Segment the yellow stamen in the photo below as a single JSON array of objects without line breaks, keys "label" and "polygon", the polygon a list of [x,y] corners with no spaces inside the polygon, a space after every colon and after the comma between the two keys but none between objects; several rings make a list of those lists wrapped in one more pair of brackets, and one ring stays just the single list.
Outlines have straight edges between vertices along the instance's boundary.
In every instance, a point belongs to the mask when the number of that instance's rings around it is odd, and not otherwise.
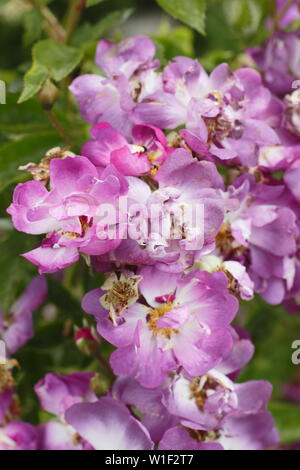
[{"label": "yellow stamen", "polygon": [[168,302],[159,307],[155,308],[148,311],[149,318],[148,323],[150,330],[152,330],[154,335],[156,336],[159,334],[161,334],[167,338],[170,339],[173,333],[178,333],[178,330],[169,328],[160,328],[156,326],[156,323],[159,318],[163,317],[166,313],[170,312],[173,308],[174,307],[172,302]]}]

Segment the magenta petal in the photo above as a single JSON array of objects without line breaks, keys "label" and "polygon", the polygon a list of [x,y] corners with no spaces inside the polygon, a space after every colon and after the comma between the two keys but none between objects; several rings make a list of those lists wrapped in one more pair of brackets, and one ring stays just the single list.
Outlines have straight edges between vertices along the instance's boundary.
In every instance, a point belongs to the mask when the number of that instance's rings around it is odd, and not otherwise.
[{"label": "magenta petal", "polygon": [[266,408],[272,392],[272,387],[270,383],[266,381],[260,380],[255,380],[235,385],[235,391],[237,395],[238,401],[238,412],[245,413],[256,413]]},{"label": "magenta petal", "polygon": [[80,435],[96,450],[152,450],[153,444],[145,428],[131,415],[125,405],[111,398],[101,398],[98,402],[92,403],[83,403],[74,405],[66,411],[65,416],[66,421],[73,426]]},{"label": "magenta petal", "polygon": [[138,346],[132,345],[126,347],[120,348],[112,353],[110,360],[113,369],[116,375],[130,375],[137,379],[141,385],[147,388],[154,388],[162,384],[167,374],[176,368],[176,362],[171,350],[163,351],[158,347],[156,340],[150,333],[144,330],[140,336],[140,343]]},{"label": "magenta petal", "polygon": [[194,130],[190,129],[182,129],[184,130],[180,130],[180,134],[181,134],[185,141],[191,149],[200,155],[206,155],[208,151],[209,147],[205,142],[200,139],[198,135]]},{"label": "magenta petal", "polygon": [[60,421],[56,420],[50,420],[43,424],[39,427],[40,437],[40,442],[41,450],[82,450],[82,443],[77,443],[74,439],[75,435],[75,431],[68,425]]},{"label": "magenta petal", "polygon": [[278,208],[278,217],[272,222],[261,227],[255,227],[252,231],[250,239],[250,242],[259,247],[271,253],[271,254],[276,253],[277,256],[286,256],[295,252],[296,247],[295,236],[296,232],[295,215],[290,209],[286,207]]},{"label": "magenta petal", "polygon": [[106,75],[113,78],[119,75],[124,75],[129,78],[136,70],[140,66],[150,61],[153,57],[155,53],[155,49],[154,44],[149,37],[140,35],[127,38],[119,43],[114,43],[107,40],[101,40],[98,45],[96,53],[95,62]]},{"label": "magenta petal", "polygon": [[32,316],[30,312],[29,314],[20,315],[16,319],[3,334],[3,338],[6,344],[8,350],[10,354],[14,354],[17,350],[29,341],[33,336],[33,331]]},{"label": "magenta petal", "polygon": [[47,292],[47,282],[45,276],[36,276],[30,283],[23,294],[16,301],[11,308],[11,312],[15,315],[25,314],[32,312],[38,308],[45,299]]},{"label": "magenta petal", "polygon": [[184,124],[185,121],[186,111],[185,107],[178,101],[174,95],[162,92],[158,92],[143,102],[137,104],[134,109],[133,114],[136,123],[144,124],[145,123],[165,129],[172,129]]},{"label": "magenta petal", "polygon": [[193,185],[198,192],[202,188],[223,188],[224,184],[223,180],[213,163],[205,161],[198,162],[192,157],[191,153],[184,149],[176,149],[164,163],[157,175],[157,179],[161,186],[174,186],[178,188],[188,189]]},{"label": "magenta petal", "polygon": [[243,367],[249,362],[252,357],[254,353],[254,346],[249,339],[241,339],[236,342],[233,347],[229,354],[225,356],[220,364],[215,368],[219,371],[226,375],[239,371]]},{"label": "magenta petal", "polygon": [[65,247],[57,248],[46,248],[40,247],[23,254],[22,256],[32,263],[38,266],[40,274],[46,273],[50,273],[55,272],[66,267],[75,262],[79,259],[79,256],[77,248],[63,248]]},{"label": "magenta petal", "polygon": [[8,207],[7,211],[12,217],[13,223],[16,229],[25,232],[25,233],[38,234],[49,232],[57,228],[57,221],[50,216],[46,199],[49,194],[44,185],[38,181],[33,180],[25,183],[18,184],[14,191],[13,200],[12,204]]},{"label": "magenta petal", "polygon": [[105,166],[110,163],[111,159],[110,158],[111,152],[124,146],[127,145],[127,140],[107,122],[101,122],[92,127],[90,133],[94,140],[89,141],[83,146],[82,151],[82,155],[87,156],[94,165],[99,166]]},{"label": "magenta petal", "polygon": [[199,442],[195,440],[189,435],[188,430],[180,426],[175,427],[171,428],[165,433],[160,442],[158,448],[160,450],[223,450],[223,447],[219,443],[215,442]]},{"label": "magenta petal", "polygon": [[300,202],[300,168],[296,169],[292,169],[286,172],[284,176],[284,180],[286,184],[292,193],[296,200]]},{"label": "magenta petal", "polygon": [[90,381],[93,375],[94,374],[78,372],[61,376],[53,373],[49,373],[35,385],[34,389],[40,401],[42,408],[55,415],[63,417],[67,408],[76,403],[80,402],[84,399],[87,401],[96,401],[96,397],[90,388]]},{"label": "magenta petal", "polygon": [[127,145],[119,149],[112,151],[111,156],[111,162],[122,174],[130,176],[137,176],[146,173],[150,170],[151,166],[148,160],[147,155],[135,153],[131,152],[129,147]]},{"label": "magenta petal", "polygon": [[82,75],[76,78],[72,83],[69,88],[79,103],[81,113],[84,119],[93,124],[100,122],[107,122],[120,132],[122,132],[125,136],[129,136],[132,125],[130,119],[128,119],[128,113],[121,109],[120,97],[120,93],[115,83],[100,76],[95,74],[91,74],[89,75]]},{"label": "magenta petal", "polygon": [[148,304],[153,307],[161,305],[161,303],[156,299],[165,295],[174,293],[179,275],[170,273],[165,273],[161,271],[154,267],[147,266],[140,269],[139,273],[142,277],[139,287],[141,293],[145,298]]},{"label": "magenta petal", "polygon": [[87,190],[91,184],[92,178],[96,178],[98,175],[97,170],[93,164],[85,157],[78,156],[76,157],[67,157],[63,159],[52,159],[50,165],[50,177],[51,187],[57,189],[62,196],[66,196],[73,193]]},{"label": "magenta petal", "polygon": [[224,430],[220,439],[219,440],[220,444],[227,450],[264,450],[279,443],[279,435],[274,425],[274,421],[271,414],[265,410],[258,413],[240,417],[229,417],[224,424]]},{"label": "magenta petal", "polygon": [[13,389],[7,389],[0,393],[0,422],[2,423],[9,408],[11,404],[13,396]]},{"label": "magenta petal", "polygon": [[286,290],[285,287],[284,280],[280,279],[273,278],[267,281],[264,290],[261,291],[261,295],[265,301],[272,305],[279,305],[284,299]]},{"label": "magenta petal", "polygon": [[162,130],[157,127],[149,125],[138,124],[133,127],[132,132],[132,136],[135,142],[140,145],[144,145],[148,148],[152,146],[155,140],[159,142],[164,146],[167,146],[167,141],[165,136]]},{"label": "magenta petal", "polygon": [[209,332],[199,330],[195,322],[190,321],[182,332],[181,332],[175,337],[174,353],[178,361],[191,376],[196,376],[204,374],[217,365],[226,354],[228,354],[232,346],[232,338],[228,329],[225,328],[215,329]]},{"label": "magenta petal", "polygon": [[107,311],[104,309],[100,303],[100,297],[105,293],[99,288],[90,291],[85,294],[82,300],[82,308],[86,313],[94,315],[96,318],[101,314],[107,315]]},{"label": "magenta petal", "polygon": [[2,447],[3,440],[1,438],[0,450],[37,450],[39,443],[39,437],[38,433],[37,428],[28,423],[20,421],[12,421],[2,428],[1,429],[1,433],[7,438],[8,442],[4,442]]},{"label": "magenta petal", "polygon": [[128,405],[133,406],[139,410],[143,415],[141,421],[147,428],[153,441],[158,442],[166,430],[170,427],[178,423],[178,419],[170,414],[162,403],[161,400],[164,386],[153,389],[147,389],[143,387],[134,379],[128,376],[122,376],[117,378],[114,384],[112,393],[114,397],[118,399],[128,406]]}]

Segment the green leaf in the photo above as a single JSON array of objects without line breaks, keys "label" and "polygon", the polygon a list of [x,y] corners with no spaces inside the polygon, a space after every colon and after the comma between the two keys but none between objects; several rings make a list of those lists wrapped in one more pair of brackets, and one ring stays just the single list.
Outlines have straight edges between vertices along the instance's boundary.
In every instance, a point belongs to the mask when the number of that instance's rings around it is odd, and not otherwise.
[{"label": "green leaf", "polygon": [[52,39],[47,39],[38,42],[33,49],[33,61],[44,67],[48,70],[49,75],[57,81],[61,80],[65,77],[78,65],[82,58],[82,53],[80,49],[57,42]]},{"label": "green leaf", "polygon": [[[154,37],[155,40],[162,49],[162,56],[163,62],[171,60],[173,56],[183,55],[191,57],[194,57],[195,53],[194,48],[194,32],[189,28],[184,26],[180,26],[173,28],[171,28],[169,21],[161,23],[158,33]],[[158,49],[158,53],[160,52]]]},{"label": "green leaf", "polygon": [[0,243],[1,254],[0,265],[0,307],[6,314],[8,311],[12,304],[31,280],[32,274],[35,271],[28,261],[21,257],[20,254],[33,249],[36,241],[36,237],[30,237],[13,230],[5,240]]},{"label": "green leaf", "polygon": [[300,327],[300,317],[287,314],[282,308],[273,306],[267,304],[257,297],[249,303],[242,303],[243,310],[249,309],[248,321],[242,326],[248,331],[255,346],[255,353],[253,358],[243,371],[238,381],[255,380],[267,380],[271,382],[273,386],[273,397],[279,400],[282,396],[282,384],[289,382],[296,372],[298,366],[295,366],[292,361],[292,356],[293,350],[291,346],[294,340],[298,339],[297,332]]},{"label": "green leaf", "polygon": [[270,402],[269,408],[272,413],[279,431],[282,444],[286,444],[291,443],[300,440],[300,407],[296,405],[288,403],[282,402]]},{"label": "green leaf", "polygon": [[87,7],[90,7],[103,2],[105,0],[88,0],[87,3]]},{"label": "green leaf", "polygon": [[31,69],[24,75],[24,87],[18,102],[20,103],[26,101],[37,93],[41,88],[45,79],[49,76],[58,81],[62,80],[65,77],[78,65],[82,58],[83,53],[80,49],[57,42],[52,39],[48,39],[37,42],[32,50],[33,62]]},{"label": "green leaf", "polygon": [[50,122],[37,100],[31,100],[17,105],[17,94],[8,93],[6,98],[7,98],[6,113],[0,113],[0,125],[1,131],[11,134],[19,134],[34,133],[52,129]]},{"label": "green leaf", "polygon": [[41,13],[37,8],[33,8],[27,12],[24,16],[24,35],[23,37],[24,45],[27,46],[31,44],[40,39],[42,32],[43,18]]},{"label": "green leaf", "polygon": [[205,12],[206,4],[205,0],[156,0],[160,7],[164,9],[167,13],[185,23],[200,33],[205,35]]},{"label": "green leaf", "polygon": [[81,308],[80,302],[72,296],[68,290],[60,283],[49,277],[48,280],[48,299],[58,307],[61,311],[63,315],[66,315],[73,319],[78,325],[81,325],[82,320],[83,316],[83,312]]},{"label": "green leaf", "polygon": [[255,32],[259,25],[262,13],[261,7],[256,1],[252,0],[226,0],[223,4],[223,8],[225,16],[230,26],[235,28],[239,31],[247,35]]},{"label": "green leaf", "polygon": [[292,31],[292,32],[296,31],[300,29],[300,20],[298,17],[297,19],[293,21],[293,22],[286,26],[288,27],[284,28],[288,31]]},{"label": "green leaf", "polygon": [[47,76],[47,69],[39,64],[33,62],[33,64],[29,71],[25,74],[24,79],[24,84],[22,92],[17,103],[21,103],[29,99],[39,92]]},{"label": "green leaf", "polygon": [[128,9],[117,10],[110,13],[95,24],[85,23],[76,30],[73,36],[72,44],[79,45],[93,41],[95,41],[103,37],[106,32],[111,29],[125,22],[129,18],[134,9],[130,8]]},{"label": "green leaf", "polygon": [[26,172],[18,171],[18,166],[27,164],[29,162],[36,162],[40,161],[47,151],[55,146],[62,144],[61,138],[54,131],[41,133],[33,135],[27,136],[20,140],[9,142],[0,148],[0,192],[11,183],[16,182],[23,181],[27,176]]},{"label": "green leaf", "polygon": [[[230,61],[234,58],[234,54],[233,51],[222,49],[214,49],[210,51],[209,51],[201,56],[200,60],[201,64],[206,70],[206,71],[210,72],[218,65],[224,62],[228,62]],[[225,168],[221,165],[219,169],[220,172],[224,171]]]}]

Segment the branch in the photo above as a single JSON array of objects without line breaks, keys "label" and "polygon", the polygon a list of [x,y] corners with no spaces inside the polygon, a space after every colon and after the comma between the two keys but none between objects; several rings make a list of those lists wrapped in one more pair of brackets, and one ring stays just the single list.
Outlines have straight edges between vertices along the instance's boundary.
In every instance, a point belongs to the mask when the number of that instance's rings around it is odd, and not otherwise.
[{"label": "branch", "polygon": [[63,139],[70,148],[72,146],[71,142],[65,132],[61,124],[52,110],[53,109],[45,109],[44,107],[44,110],[50,120],[52,124],[59,134]]},{"label": "branch", "polygon": [[69,4],[65,22],[65,29],[66,35],[65,42],[68,42],[74,31],[79,21],[82,9],[86,6],[82,2],[82,0],[69,0]]},{"label": "branch", "polygon": [[27,0],[27,2],[40,11],[45,20],[45,24],[44,27],[49,36],[59,42],[65,42],[66,38],[66,33],[64,29],[61,25],[56,17],[49,8],[45,6],[40,4],[35,0]]}]

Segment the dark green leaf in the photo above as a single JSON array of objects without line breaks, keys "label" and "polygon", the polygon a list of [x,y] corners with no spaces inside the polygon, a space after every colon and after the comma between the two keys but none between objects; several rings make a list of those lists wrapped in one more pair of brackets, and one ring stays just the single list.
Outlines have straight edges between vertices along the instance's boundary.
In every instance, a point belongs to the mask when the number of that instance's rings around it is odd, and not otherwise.
[{"label": "dark green leaf", "polygon": [[26,173],[18,170],[19,165],[24,165],[30,162],[36,162],[40,161],[49,149],[61,144],[61,138],[54,132],[46,132],[24,137],[23,139],[8,143],[0,148],[0,192],[11,183],[21,181],[26,177]]},{"label": "dark green leaf", "polygon": [[194,47],[194,32],[189,28],[182,26],[171,28],[169,22],[162,24],[158,33],[154,38],[159,45],[162,49],[163,56],[163,60],[167,61],[171,60],[174,56],[185,55],[191,57],[195,56]]},{"label": "dark green leaf", "polygon": [[269,305],[264,302],[261,299],[257,298],[245,305],[245,309],[249,309],[250,318],[244,326],[250,334],[255,346],[255,353],[253,358],[244,370],[239,380],[243,381],[248,380],[262,379],[270,381],[274,388],[273,395],[276,399],[282,397],[282,384],[288,382],[294,375],[298,366],[295,366],[292,361],[292,356],[293,350],[291,346],[294,340],[298,338],[297,333],[300,327],[300,317],[289,315],[281,308]]},{"label": "dark green leaf", "polygon": [[300,440],[300,407],[296,405],[288,403],[280,402],[271,402],[269,408],[272,413],[279,431],[282,444],[286,444],[291,443]]},{"label": "dark green leaf", "polygon": [[53,78],[58,81],[62,80],[65,77],[78,65],[82,58],[82,53],[80,49],[57,42],[52,39],[47,39],[38,42],[33,49],[33,61],[38,64],[44,67],[48,70],[48,74]]},{"label": "dark green leaf", "polygon": [[90,7],[100,3],[104,1],[105,0],[87,0],[87,7]]},{"label": "dark green leaf", "polygon": [[79,325],[81,325],[83,314],[81,307],[80,302],[75,299],[65,287],[60,283],[56,281],[49,277],[48,282],[48,296],[49,300],[53,303],[66,315],[71,318]]},{"label": "dark green leaf", "polygon": [[121,10],[113,11],[96,23],[95,24],[85,23],[77,29],[74,34],[72,43],[75,45],[79,45],[93,41],[95,41],[103,37],[106,32],[111,29],[123,23],[129,18],[133,11],[133,9],[123,9]]},{"label": "dark green leaf", "polygon": [[262,12],[259,4],[254,0],[225,0],[224,5],[224,13],[230,26],[234,27],[239,31],[245,34],[249,34],[255,32],[257,29],[261,18]]},{"label": "dark green leaf", "polygon": [[200,33],[205,35],[205,10],[206,4],[205,0],[156,0],[159,5],[169,14],[175,18],[185,23]]},{"label": "dark green leaf", "polygon": [[37,100],[31,100],[17,105],[17,95],[9,93],[7,96],[7,105],[4,113],[0,113],[0,125],[1,131],[13,134],[19,134],[34,133],[40,131],[52,129],[49,120],[43,111]]},{"label": "dark green leaf", "polygon": [[37,63],[33,63],[33,64],[29,71],[25,74],[24,79],[24,84],[22,92],[18,101],[19,104],[29,99],[37,93],[38,93],[42,86],[42,85],[46,78],[48,73],[47,68]]},{"label": "dark green leaf", "polygon": [[42,32],[43,17],[38,9],[33,8],[27,12],[24,17],[24,34],[23,38],[25,46],[32,44],[36,41],[40,39]]},{"label": "dark green leaf", "polygon": [[8,312],[10,307],[17,297],[30,281],[34,270],[28,261],[19,255],[35,247],[36,237],[26,236],[16,231],[11,231],[7,239],[0,244],[1,253],[0,266],[0,308],[6,313]]},{"label": "dark green leaf", "polygon": [[31,69],[24,75],[24,87],[21,95],[19,99],[19,103],[27,100],[36,94],[41,88],[48,75],[55,80],[60,81],[65,77],[78,65],[82,58],[82,52],[80,49],[57,42],[52,39],[47,39],[37,42],[32,50],[33,62]]}]

